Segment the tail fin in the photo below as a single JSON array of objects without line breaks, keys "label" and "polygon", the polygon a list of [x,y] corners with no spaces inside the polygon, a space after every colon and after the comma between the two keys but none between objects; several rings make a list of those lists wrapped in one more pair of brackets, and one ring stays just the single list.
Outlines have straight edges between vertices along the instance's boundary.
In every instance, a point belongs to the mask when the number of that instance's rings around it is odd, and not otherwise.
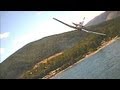
[{"label": "tail fin", "polygon": [[82,26],[84,23],[85,17],[84,17],[82,23],[81,21]]}]

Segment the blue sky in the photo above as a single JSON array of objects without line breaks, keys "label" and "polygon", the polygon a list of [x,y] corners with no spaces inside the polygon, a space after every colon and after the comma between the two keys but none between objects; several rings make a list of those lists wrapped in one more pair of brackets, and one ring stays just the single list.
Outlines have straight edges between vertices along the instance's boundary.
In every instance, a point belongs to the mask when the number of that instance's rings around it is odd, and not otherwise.
[{"label": "blue sky", "polygon": [[105,11],[0,11],[0,47],[0,62],[4,61],[4,60],[16,51],[28,43],[42,38],[50,35],[57,34],[69,31],[73,30],[72,29],[61,24],[52,19],[54,17],[63,21],[69,24],[72,24],[72,22],[78,23],[84,18],[82,17],[86,17],[85,21],[84,25],[85,24],[96,16],[104,12]]}]

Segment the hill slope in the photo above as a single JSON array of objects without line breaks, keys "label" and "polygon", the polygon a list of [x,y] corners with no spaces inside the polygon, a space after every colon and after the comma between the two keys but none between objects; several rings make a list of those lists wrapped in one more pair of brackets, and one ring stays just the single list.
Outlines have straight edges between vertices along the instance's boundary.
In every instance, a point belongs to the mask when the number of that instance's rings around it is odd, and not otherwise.
[{"label": "hill slope", "polygon": [[97,16],[86,24],[85,26],[87,26],[96,25],[105,21],[116,18],[116,17],[120,16],[120,11],[107,11],[101,14],[102,15]]},{"label": "hill slope", "polygon": [[72,32],[68,32],[61,34],[50,36],[44,38],[34,42],[32,42],[26,45],[13,54],[0,64],[0,68],[1,68],[0,72],[2,72],[1,75],[4,78],[15,78],[19,77],[20,74],[29,69],[35,64],[38,62],[42,61],[42,60],[55,54],[63,51],[66,49],[71,48],[74,44],[78,43],[81,39],[85,38],[85,37],[87,34],[83,32],[75,31],[70,31]]}]

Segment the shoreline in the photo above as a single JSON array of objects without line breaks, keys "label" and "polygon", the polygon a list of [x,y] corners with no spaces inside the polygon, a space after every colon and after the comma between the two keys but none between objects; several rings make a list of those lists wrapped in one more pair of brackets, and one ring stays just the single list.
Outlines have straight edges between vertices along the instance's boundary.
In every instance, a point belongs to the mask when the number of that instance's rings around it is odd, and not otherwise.
[{"label": "shoreline", "polygon": [[[108,46],[114,42],[118,39],[120,39],[120,38],[116,36],[117,37],[115,37],[110,40],[103,43],[98,49],[98,50],[95,51],[90,53],[90,54],[87,55],[83,58],[72,65],[71,65],[65,69],[60,71],[60,72],[56,73],[55,72],[53,76],[52,74],[47,75],[41,79],[55,79],[52,77],[54,77],[69,69],[81,62],[90,57],[94,55],[100,51],[101,50]],[[53,72],[56,70],[52,71]]]}]

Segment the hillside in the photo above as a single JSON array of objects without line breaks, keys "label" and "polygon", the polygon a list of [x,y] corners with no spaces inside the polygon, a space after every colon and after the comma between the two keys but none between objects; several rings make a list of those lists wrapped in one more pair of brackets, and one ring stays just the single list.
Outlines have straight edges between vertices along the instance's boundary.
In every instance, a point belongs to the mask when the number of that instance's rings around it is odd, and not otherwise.
[{"label": "hillside", "polygon": [[19,77],[19,75],[25,71],[30,69],[32,66],[40,61],[42,61],[42,60],[55,54],[63,51],[66,49],[70,48],[80,41],[80,40],[85,38],[87,34],[87,33],[76,31],[70,31],[72,32],[68,32],[56,35],[46,37],[34,42],[32,42],[26,45],[13,54],[5,60],[5,61],[0,64],[0,68],[1,68],[0,72],[2,72],[1,75],[4,78],[15,78]]},{"label": "hillside", "polygon": [[96,25],[108,20],[113,19],[119,16],[120,16],[120,11],[107,11],[101,14],[102,15],[97,16],[86,24],[85,26],[87,26]]},{"label": "hillside", "polygon": [[[0,65],[0,78],[37,78],[41,78],[48,74],[49,72],[56,69],[60,67],[63,67],[60,69],[63,69],[74,63],[84,57],[84,55],[97,49],[100,45],[103,40],[107,41],[116,36],[120,36],[120,17],[117,18],[112,20],[109,20],[98,25],[96,25],[89,27],[91,30],[100,32],[105,33],[108,35],[106,36],[101,36],[87,33],[80,31],[73,31],[55,35],[46,37],[37,41],[29,43],[20,49],[9,57],[3,62]],[[40,64],[37,68],[37,70],[33,68],[35,65],[36,64],[44,60],[45,60],[51,56],[53,56],[58,53],[62,53],[60,52],[65,52],[53,58],[46,63],[40,63]],[[22,77],[21,76],[22,74]]]}]

